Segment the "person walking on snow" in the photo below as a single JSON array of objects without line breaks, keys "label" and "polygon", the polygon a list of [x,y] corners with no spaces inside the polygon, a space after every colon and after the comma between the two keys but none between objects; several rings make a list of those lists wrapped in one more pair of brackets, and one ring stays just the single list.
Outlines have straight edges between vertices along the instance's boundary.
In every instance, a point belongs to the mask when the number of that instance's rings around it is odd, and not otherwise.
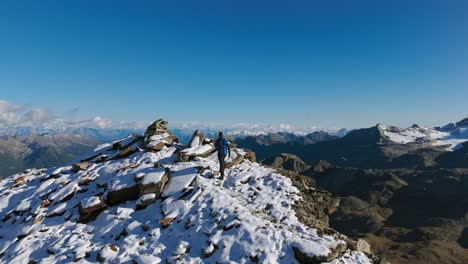
[{"label": "person walking on snow", "polygon": [[223,181],[224,178],[225,160],[227,154],[229,158],[231,154],[231,151],[230,144],[228,140],[224,138],[224,134],[223,132],[219,132],[218,137],[215,143],[216,148],[218,153],[218,158],[220,166],[221,181],[222,179]]}]

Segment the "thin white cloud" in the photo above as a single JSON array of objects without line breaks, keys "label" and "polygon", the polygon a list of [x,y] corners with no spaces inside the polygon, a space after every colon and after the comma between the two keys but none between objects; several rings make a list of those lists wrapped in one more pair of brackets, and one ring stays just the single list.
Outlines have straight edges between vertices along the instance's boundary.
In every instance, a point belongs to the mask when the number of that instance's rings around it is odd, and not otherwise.
[{"label": "thin white cloud", "polygon": [[306,126],[302,127],[296,126],[289,124],[252,124],[242,123],[227,125],[223,125],[208,123],[192,122],[194,123],[180,123],[168,124],[172,128],[190,130],[200,129],[203,131],[223,131],[229,134],[238,135],[257,135],[273,133],[278,132],[284,132],[296,134],[301,135],[305,135],[315,131],[323,130],[328,132],[335,133],[339,129],[329,128],[323,128],[315,126]]},{"label": "thin white cloud", "polygon": [[[139,121],[125,122],[118,122],[104,118],[100,116],[85,118],[77,118],[76,116],[80,109],[77,107],[71,109],[68,114],[68,118],[61,117],[53,113],[50,109],[44,108],[32,108],[31,106],[14,104],[5,100],[0,99],[0,128],[15,127],[59,128],[70,127],[78,128],[83,127],[104,129],[108,128],[145,129],[153,120],[146,122]],[[243,135],[253,135],[266,134],[276,132],[287,132],[297,134],[307,134],[319,130],[323,130],[331,132],[337,131],[339,129],[322,128],[314,126],[303,127],[299,127],[288,124],[250,124],[242,123],[226,125],[199,122],[183,123],[172,122],[172,120],[168,120],[170,128],[175,129],[192,130],[200,129],[204,131],[224,131],[230,134]]]},{"label": "thin white cloud", "polygon": [[[32,108],[28,106],[14,104],[5,100],[0,99],[0,127],[83,127],[102,128],[122,127],[123,123],[117,123],[99,116],[86,119],[76,119],[68,120],[62,117],[56,116],[47,108]],[[73,110],[77,111],[78,107]]]}]

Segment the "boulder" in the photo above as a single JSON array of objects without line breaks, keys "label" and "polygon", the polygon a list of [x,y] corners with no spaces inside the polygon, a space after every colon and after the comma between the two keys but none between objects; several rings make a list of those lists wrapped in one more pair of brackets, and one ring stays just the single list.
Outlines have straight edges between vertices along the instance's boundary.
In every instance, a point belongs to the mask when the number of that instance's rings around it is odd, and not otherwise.
[{"label": "boulder", "polygon": [[333,260],[343,253],[346,249],[347,248],[345,243],[339,243],[335,248],[331,248],[330,251],[331,251],[328,255],[318,256],[311,255],[308,253],[306,249],[300,246],[293,246],[293,251],[297,260],[300,264],[313,264],[318,263],[329,262]]},{"label": "boulder", "polygon": [[244,160],[244,156],[238,153],[236,153],[236,155],[234,159],[230,161],[226,162],[225,166],[226,170],[228,168],[230,168],[243,162]]},{"label": "boulder", "polygon": [[193,134],[188,144],[190,148],[197,147],[203,144],[205,137],[203,133],[202,133],[198,130],[196,130]]},{"label": "boulder", "polygon": [[125,158],[141,150],[137,147],[132,146],[128,146],[128,147],[122,150],[117,154],[108,160],[115,160]]},{"label": "boulder", "polygon": [[371,247],[369,243],[366,240],[362,239],[358,239],[357,242],[356,250],[360,252],[362,252],[369,255],[372,255]]},{"label": "boulder", "polygon": [[178,142],[178,138],[175,134],[168,130],[168,122],[162,119],[158,119],[149,126],[146,130],[144,138],[144,143],[147,149],[154,151],[159,151],[166,147]]},{"label": "boulder", "polygon": [[26,176],[21,176],[15,179],[15,185],[20,186],[25,184],[26,180]]},{"label": "boulder", "polygon": [[120,249],[116,246],[112,244],[111,244],[104,246],[98,253],[95,258],[100,262],[111,262],[111,260],[117,257],[119,250]]},{"label": "boulder", "polygon": [[80,219],[78,220],[82,223],[86,223],[95,219],[99,214],[101,212],[106,208],[106,206],[101,196],[92,196],[92,197],[81,200],[79,207]]},{"label": "boulder", "polygon": [[123,150],[139,142],[142,138],[141,136],[136,134],[132,134],[131,136],[127,137],[127,138],[114,143],[113,142],[112,149],[115,150]]},{"label": "boulder", "polygon": [[169,175],[170,173],[169,169],[161,168],[157,168],[159,169],[154,169],[154,171],[146,174],[138,183],[139,195],[151,194],[155,194],[158,199],[160,197],[169,179]]},{"label": "boulder", "polygon": [[141,197],[137,200],[136,205],[137,206],[136,209],[139,210],[143,209],[145,208],[156,201],[157,196],[153,193],[151,193],[140,196]]},{"label": "boulder", "polygon": [[155,135],[159,133],[164,132],[168,130],[168,122],[162,119],[157,119],[157,120],[147,127],[145,134],[150,135]]},{"label": "boulder", "polygon": [[244,157],[246,159],[252,162],[256,162],[256,156],[255,152],[252,151],[248,149],[241,149],[245,152]]},{"label": "boulder", "polygon": [[164,228],[166,228],[170,226],[170,224],[176,219],[173,217],[166,217],[161,220],[160,221],[160,225]]},{"label": "boulder", "polygon": [[107,203],[110,205],[114,205],[125,202],[131,200],[137,200],[140,194],[138,185],[135,182],[134,184],[130,184],[128,185],[115,187],[109,190],[107,197]]},{"label": "boulder", "polygon": [[177,161],[185,162],[186,161],[192,160],[197,157],[207,157],[214,153],[216,149],[215,148],[213,144],[207,144],[205,145],[201,145],[197,147],[193,147],[187,148],[179,152],[177,159]]},{"label": "boulder", "polygon": [[89,162],[88,161],[84,161],[79,163],[73,164],[72,169],[72,171],[76,173],[77,172],[83,170],[84,170],[89,166]]}]

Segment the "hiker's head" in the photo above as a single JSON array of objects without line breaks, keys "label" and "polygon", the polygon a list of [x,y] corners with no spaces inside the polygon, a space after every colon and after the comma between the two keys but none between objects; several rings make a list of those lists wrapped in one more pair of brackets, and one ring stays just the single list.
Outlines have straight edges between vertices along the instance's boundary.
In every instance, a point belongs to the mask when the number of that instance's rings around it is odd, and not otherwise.
[{"label": "hiker's head", "polygon": [[219,139],[220,138],[224,137],[224,134],[221,130],[218,134]]}]

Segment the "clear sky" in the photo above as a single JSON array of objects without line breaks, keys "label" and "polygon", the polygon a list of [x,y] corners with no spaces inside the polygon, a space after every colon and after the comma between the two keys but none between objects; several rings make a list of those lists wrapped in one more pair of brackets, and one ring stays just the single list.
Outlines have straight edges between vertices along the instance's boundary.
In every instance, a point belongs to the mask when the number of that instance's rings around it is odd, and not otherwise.
[{"label": "clear sky", "polygon": [[309,1],[114,1],[5,1],[0,2],[0,99],[11,103],[49,109],[57,116],[101,117],[114,120],[152,120],[157,117],[163,117],[175,122],[195,121],[213,123],[287,123],[300,126],[343,127],[360,127],[373,125],[379,122],[404,126],[413,124],[438,125],[468,117],[468,6],[466,1],[394,1],[325,0]]}]

